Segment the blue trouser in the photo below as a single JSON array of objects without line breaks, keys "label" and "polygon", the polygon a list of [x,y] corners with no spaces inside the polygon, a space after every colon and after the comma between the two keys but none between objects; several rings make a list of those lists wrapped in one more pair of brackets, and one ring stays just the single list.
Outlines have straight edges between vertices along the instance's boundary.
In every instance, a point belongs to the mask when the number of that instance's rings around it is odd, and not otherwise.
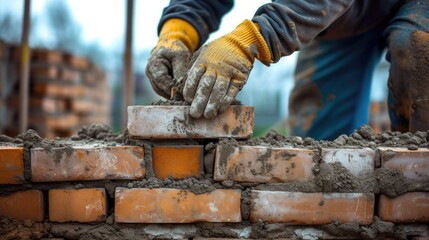
[{"label": "blue trouser", "polygon": [[342,134],[349,134],[362,125],[368,123],[368,112],[370,101],[370,91],[373,72],[387,46],[387,59],[390,63],[388,104],[392,130],[407,131],[429,130],[429,1],[420,1],[414,0],[404,4],[386,25],[354,36],[337,40],[315,40],[300,51],[295,72],[295,86],[290,96],[289,107],[289,122],[291,135],[310,137],[317,139],[332,140]]}]

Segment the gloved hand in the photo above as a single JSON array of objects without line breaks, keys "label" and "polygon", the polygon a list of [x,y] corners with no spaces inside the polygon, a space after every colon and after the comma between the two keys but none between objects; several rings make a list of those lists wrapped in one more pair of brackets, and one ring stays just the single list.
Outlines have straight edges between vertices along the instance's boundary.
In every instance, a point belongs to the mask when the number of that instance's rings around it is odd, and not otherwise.
[{"label": "gloved hand", "polygon": [[183,92],[184,99],[191,104],[190,111],[190,115],[195,118],[199,118],[203,116],[206,118],[212,118],[226,110],[246,82],[253,65],[255,58],[268,66],[271,61],[271,55],[267,44],[260,33],[258,25],[249,20],[245,20],[233,31],[205,45],[199,50],[199,54],[188,73]]},{"label": "gloved hand", "polygon": [[187,70],[188,64],[192,55],[199,43],[199,35],[195,28],[189,23],[181,19],[170,19],[164,23],[161,29],[157,44],[151,52],[146,68],[146,73],[155,92],[162,97],[169,99],[171,88],[175,85],[174,80],[182,77]]}]

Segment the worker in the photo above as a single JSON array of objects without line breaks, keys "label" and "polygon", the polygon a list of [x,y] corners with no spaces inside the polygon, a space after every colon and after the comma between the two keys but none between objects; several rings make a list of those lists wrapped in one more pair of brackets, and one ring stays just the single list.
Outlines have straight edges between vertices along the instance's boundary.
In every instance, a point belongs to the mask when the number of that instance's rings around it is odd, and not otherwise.
[{"label": "worker", "polygon": [[[290,95],[289,113],[290,135],[331,140],[342,134],[349,134],[368,121],[368,112],[372,74],[383,53],[387,49],[386,59],[390,62],[388,104],[392,131],[429,131],[429,0],[325,0],[275,1],[261,5],[251,20],[245,19],[231,32],[206,44],[209,34],[217,30],[222,18],[233,6],[233,1],[225,0],[173,0],[164,10],[159,23],[159,39],[149,58],[146,73],[155,91],[161,96],[169,98],[171,89],[177,79],[184,78],[183,98],[190,104],[190,115],[195,118],[212,118],[225,111],[245,84],[254,63],[255,59],[268,66],[299,50],[298,60],[295,72],[295,85]],[[266,79],[259,79],[261,85]]]}]

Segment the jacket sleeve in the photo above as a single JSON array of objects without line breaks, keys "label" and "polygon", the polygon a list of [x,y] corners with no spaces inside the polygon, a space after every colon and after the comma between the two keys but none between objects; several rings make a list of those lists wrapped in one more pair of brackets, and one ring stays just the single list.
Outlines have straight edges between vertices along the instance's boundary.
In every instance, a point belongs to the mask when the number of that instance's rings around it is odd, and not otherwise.
[{"label": "jacket sleeve", "polygon": [[354,0],[302,0],[298,1],[290,0],[279,0],[272,3],[262,5],[256,12],[252,20],[259,24],[261,33],[269,46],[271,54],[272,62],[278,62],[281,57],[289,55],[296,51],[300,50],[303,46],[312,40],[345,12],[352,4]]},{"label": "jacket sleeve", "polygon": [[162,16],[158,25],[158,35],[164,22],[171,18],[179,18],[187,21],[194,26],[197,31],[199,35],[200,40],[199,47],[208,39],[209,34],[219,29],[221,19],[226,13],[232,9],[234,1],[232,0],[172,0],[169,5],[163,11]]}]

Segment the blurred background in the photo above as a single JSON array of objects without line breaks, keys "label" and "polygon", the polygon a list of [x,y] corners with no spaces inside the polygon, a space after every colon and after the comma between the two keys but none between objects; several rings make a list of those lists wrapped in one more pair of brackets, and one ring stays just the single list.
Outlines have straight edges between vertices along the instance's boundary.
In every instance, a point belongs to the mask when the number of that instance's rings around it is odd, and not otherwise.
[{"label": "blurred background", "polygon": [[[126,52],[127,16],[131,16],[132,24],[129,48],[132,57],[131,78],[134,83],[132,105],[147,105],[160,99],[152,89],[145,73],[145,68],[151,49],[155,46],[157,39],[157,25],[164,7],[168,5],[168,0],[146,1],[108,0],[32,0],[30,5],[28,42],[30,47],[29,66],[28,127],[37,130],[41,136],[49,138],[71,136],[82,126],[92,123],[104,123],[110,125],[114,131],[123,132],[124,79]],[[20,82],[22,67],[22,40],[24,12],[24,0],[0,0],[0,133],[14,136],[20,132],[18,124],[20,116]],[[245,88],[239,93],[238,98],[243,104],[255,106],[255,138],[272,129],[287,135],[286,121],[288,114],[287,109],[289,94],[293,85],[293,73],[296,62],[297,52],[268,67],[256,62]],[[383,58],[374,74],[371,97],[370,124],[376,131],[386,130],[389,126],[385,100],[387,93],[386,84],[389,64]],[[251,18],[259,6],[270,1],[256,0],[236,0],[234,8],[223,18],[219,30],[210,36],[209,41],[221,36],[233,30],[242,20]],[[131,15],[127,13],[127,5],[133,1]]]}]

